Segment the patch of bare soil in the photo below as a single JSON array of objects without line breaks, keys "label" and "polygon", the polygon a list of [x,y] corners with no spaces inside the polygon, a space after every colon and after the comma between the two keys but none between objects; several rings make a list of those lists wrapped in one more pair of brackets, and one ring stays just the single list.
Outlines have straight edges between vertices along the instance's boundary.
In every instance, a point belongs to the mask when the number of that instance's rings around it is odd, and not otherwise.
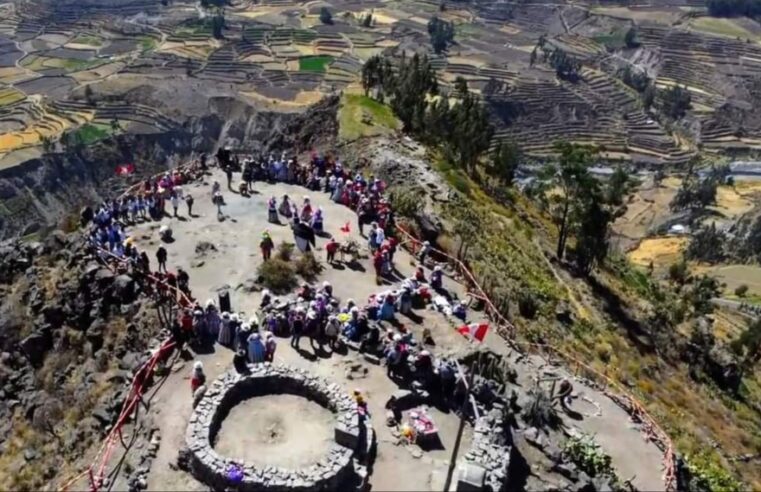
[{"label": "patch of bare soil", "polygon": [[257,397],[246,400],[235,406],[224,420],[218,434],[215,449],[220,455],[251,464],[262,466],[274,466],[294,469],[308,466],[319,460],[327,454],[333,439],[334,416],[330,411],[307,399],[299,396],[283,394]]}]

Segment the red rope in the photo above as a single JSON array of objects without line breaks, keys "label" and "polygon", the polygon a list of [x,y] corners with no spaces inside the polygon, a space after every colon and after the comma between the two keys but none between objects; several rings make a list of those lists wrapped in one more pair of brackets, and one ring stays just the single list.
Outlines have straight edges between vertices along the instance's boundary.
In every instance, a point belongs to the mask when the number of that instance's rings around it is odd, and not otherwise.
[{"label": "red rope", "polygon": [[[118,437],[124,425],[141,399],[146,384],[159,361],[165,357],[176,345],[172,339],[166,339],[159,348],[140,368],[135,374],[130,386],[130,393],[123,403],[118,419],[102,443],[92,462],[84,471],[67,481],[59,490],[66,491],[75,483],[85,476],[89,476],[91,492],[98,492],[103,483],[106,469],[115,448]],[[192,305],[193,301],[187,294],[178,288],[167,283],[148,272],[143,277],[157,286],[160,286],[175,294],[173,300],[181,308]],[[105,266],[115,272],[116,268],[106,260],[109,258],[122,265],[128,263],[126,259],[116,256],[111,252],[99,247],[95,247],[96,255],[102,259]],[[128,188],[121,196],[125,196],[141,184],[137,183]],[[176,171],[182,171],[181,167]]]},{"label": "red rope", "polygon": [[[516,329],[514,325],[501,314],[462,261],[441,250],[430,248],[434,252],[445,257],[464,278],[468,280],[475,291],[474,297],[482,300],[486,303],[485,312],[497,322],[497,333],[509,343],[524,347],[533,352],[541,354],[545,350],[563,359],[572,365],[576,364],[604,382],[608,387],[612,387],[627,400],[626,405],[618,395],[611,393],[606,388],[603,392],[634,418],[638,419],[643,425],[646,436],[655,442],[664,454],[664,480],[667,490],[671,491],[676,490],[676,480],[673,443],[668,435],[647,411],[643,404],[611,378],[601,373],[578,359],[551,345],[526,343],[515,340]],[[423,244],[402,226],[397,223],[397,228],[407,239],[403,242],[412,245],[411,249],[414,255],[417,246]]]}]

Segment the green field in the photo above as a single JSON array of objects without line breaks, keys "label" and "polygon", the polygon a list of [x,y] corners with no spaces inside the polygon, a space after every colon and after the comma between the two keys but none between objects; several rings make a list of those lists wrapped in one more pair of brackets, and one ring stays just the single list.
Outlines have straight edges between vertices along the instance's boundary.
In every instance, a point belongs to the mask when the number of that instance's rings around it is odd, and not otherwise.
[{"label": "green field", "polygon": [[149,51],[155,49],[156,45],[157,44],[155,39],[154,39],[150,37],[146,36],[141,38],[140,37],[139,45],[142,51]]},{"label": "green field", "polygon": [[111,135],[111,130],[110,126],[103,124],[99,124],[86,124],[79,128],[74,133],[74,138],[80,143],[84,145],[90,145],[98,141],[105,139]]},{"label": "green field", "polygon": [[103,43],[101,39],[95,36],[85,35],[79,35],[71,41],[72,43],[88,45],[88,46],[99,47],[103,45]]},{"label": "green field", "polygon": [[321,55],[317,56],[307,56],[299,58],[299,71],[323,73],[327,71],[327,66],[335,59],[329,55]]},{"label": "green field", "polygon": [[94,67],[103,64],[104,60],[84,60],[69,58],[57,58],[34,55],[29,55],[20,60],[20,65],[32,71],[41,71],[51,69],[60,68],[70,72],[76,72],[86,70]]},{"label": "green field", "polygon": [[622,49],[626,47],[626,42],[625,40],[628,29],[624,28],[612,31],[606,34],[601,34],[593,36],[592,39],[596,42],[612,49]]},{"label": "green field", "polygon": [[689,27],[694,30],[710,34],[739,38],[747,38],[756,39],[755,35],[743,27],[734,19],[707,17],[698,17],[689,22]]},{"label": "green field", "polygon": [[355,94],[344,94],[339,111],[340,138],[344,140],[353,140],[362,137],[393,133],[402,126],[389,107],[363,95]]},{"label": "green field", "polygon": [[187,37],[208,36],[212,36],[213,32],[211,19],[195,19],[185,23],[177,27],[173,33],[174,36],[181,38]]},{"label": "green field", "polygon": [[16,103],[25,99],[25,94],[13,88],[0,88],[0,107],[10,105]]}]

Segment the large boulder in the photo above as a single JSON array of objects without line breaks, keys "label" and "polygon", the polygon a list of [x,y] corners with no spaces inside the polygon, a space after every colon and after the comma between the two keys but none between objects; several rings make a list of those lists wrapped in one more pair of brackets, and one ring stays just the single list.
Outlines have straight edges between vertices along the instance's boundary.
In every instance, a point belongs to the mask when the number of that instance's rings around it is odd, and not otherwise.
[{"label": "large boulder", "polygon": [[23,352],[34,366],[41,364],[47,351],[53,347],[52,338],[49,333],[41,330],[38,330],[25,338],[20,342],[20,346]]},{"label": "large boulder", "polygon": [[122,303],[129,303],[136,299],[136,285],[134,279],[128,275],[123,274],[116,277],[113,284],[114,294]]}]

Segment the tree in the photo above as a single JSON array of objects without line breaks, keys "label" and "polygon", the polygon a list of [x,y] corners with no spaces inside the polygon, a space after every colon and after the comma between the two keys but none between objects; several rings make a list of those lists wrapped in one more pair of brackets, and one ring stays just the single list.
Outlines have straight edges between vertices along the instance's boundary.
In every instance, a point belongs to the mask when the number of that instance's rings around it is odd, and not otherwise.
[{"label": "tree", "polygon": [[590,148],[566,142],[557,142],[554,147],[559,154],[558,162],[547,167],[545,173],[554,187],[560,192],[552,195],[553,202],[552,213],[558,226],[558,237],[556,251],[557,258],[562,260],[565,253],[567,240],[578,224],[581,215],[580,211],[585,208],[585,201],[596,198],[598,190],[598,183],[588,170],[593,159],[594,153]]},{"label": "tree", "polygon": [[90,105],[93,106],[95,105],[95,102],[92,88],[89,84],[85,86],[84,92],[85,98]]},{"label": "tree", "polygon": [[[427,103],[427,95],[438,93],[438,86],[435,73],[427,57],[414,54],[410,60],[404,56],[400,60],[396,77],[388,82],[391,87],[393,98],[391,102],[392,108],[402,122],[405,131],[417,131],[421,129],[413,124],[413,119],[423,117]],[[414,121],[422,123],[422,119]]]},{"label": "tree", "polygon": [[749,370],[761,360],[761,319],[754,319],[740,335],[737,339],[732,342],[730,346],[737,355],[742,358],[744,368]]},{"label": "tree", "polygon": [[41,141],[44,153],[50,153],[53,149],[53,143],[51,137],[47,136],[41,136]]},{"label": "tree", "polygon": [[644,108],[647,109],[651,108],[655,100],[656,90],[653,84],[649,84],[646,88],[642,93],[641,97],[642,103]]},{"label": "tree", "polygon": [[687,282],[688,278],[688,267],[686,262],[683,259],[670,265],[668,273],[670,280],[678,285],[683,285]]},{"label": "tree", "polygon": [[604,196],[605,203],[617,207],[616,216],[622,215],[626,210],[624,203],[624,199],[631,191],[635,183],[631,178],[629,173],[623,166],[619,165],[615,169],[608,181],[605,189]]},{"label": "tree", "polygon": [[712,263],[718,263],[724,259],[724,246],[726,239],[725,234],[721,231],[716,229],[715,222],[710,225],[702,228],[693,234],[692,238],[685,252],[685,258]]},{"label": "tree", "polygon": [[473,172],[479,157],[488,150],[494,130],[489,120],[488,113],[480,98],[467,89],[467,84],[462,78],[456,93],[460,96],[459,102],[451,109],[452,132],[449,142],[443,142],[450,152],[455,155],[459,163],[466,171]]},{"label": "tree", "polygon": [[550,66],[554,69],[558,78],[571,82],[577,82],[580,78],[579,73],[581,69],[581,62],[577,59],[569,55],[561,49],[556,47],[544,47],[543,52],[544,60],[548,62]]},{"label": "tree", "polygon": [[677,85],[675,85],[668,89],[660,91],[660,93],[662,100],[662,109],[664,114],[673,120],[678,120],[685,116],[686,112],[691,106],[691,94],[687,89]]},{"label": "tree", "polygon": [[601,200],[586,200],[579,220],[580,224],[576,235],[575,262],[580,272],[587,275],[591,272],[595,265],[600,263],[606,258],[609,247],[609,225],[612,221],[614,215],[604,205]]},{"label": "tree", "polygon": [[640,44],[637,38],[637,33],[636,28],[632,27],[627,30],[624,39],[624,41],[627,48],[637,48]]},{"label": "tree", "polygon": [[119,120],[117,118],[113,118],[110,123],[110,128],[111,126],[112,133],[117,133],[121,128]]},{"label": "tree", "polygon": [[455,33],[454,24],[440,19],[436,16],[430,19],[427,25],[428,32],[430,36],[432,46],[436,54],[439,54],[446,50],[449,44],[453,42]]},{"label": "tree", "polygon": [[218,8],[215,14],[211,19],[212,34],[215,39],[224,39],[223,30],[225,27],[225,23],[224,12],[222,8]]},{"label": "tree", "polygon": [[332,15],[330,11],[327,7],[322,7],[320,11],[319,17],[320,21],[324,24],[329,25],[333,23]]},{"label": "tree", "polygon": [[486,170],[488,174],[504,186],[511,186],[515,177],[515,172],[519,164],[521,156],[519,147],[513,141],[507,141],[499,144],[493,152],[491,157],[491,161]]},{"label": "tree", "polygon": [[636,90],[637,92],[642,93],[651,85],[651,80],[644,71],[633,69],[628,65],[619,72],[619,76],[624,84]]},{"label": "tree", "polygon": [[720,294],[720,287],[718,282],[715,278],[704,275],[694,281],[690,290],[686,293],[685,298],[691,305],[696,316],[702,316],[713,312],[714,307],[711,301]]},{"label": "tree", "polygon": [[685,178],[675,196],[670,204],[670,208],[675,211],[686,209],[690,209],[694,211],[699,210],[716,203],[717,182],[709,176],[707,179],[701,179],[693,173],[689,173]]},{"label": "tree", "polygon": [[744,260],[751,259],[757,261],[761,260],[761,216],[758,216],[749,227],[747,226],[743,231],[743,235],[739,241],[739,245],[737,249],[737,254],[739,258]]},{"label": "tree", "polygon": [[368,13],[367,15],[363,17],[362,22],[362,26],[368,28],[372,27],[373,19],[372,13]]}]

